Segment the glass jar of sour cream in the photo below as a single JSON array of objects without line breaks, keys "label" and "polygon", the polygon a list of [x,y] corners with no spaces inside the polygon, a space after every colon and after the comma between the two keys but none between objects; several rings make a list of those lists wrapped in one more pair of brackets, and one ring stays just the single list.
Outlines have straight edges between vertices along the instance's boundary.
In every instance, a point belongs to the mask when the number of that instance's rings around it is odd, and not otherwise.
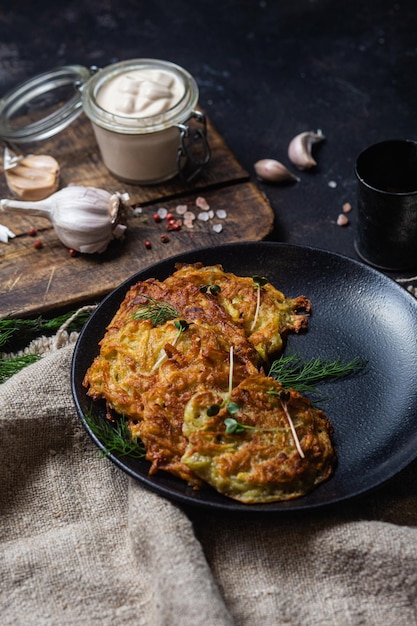
[{"label": "glass jar of sour cream", "polygon": [[192,135],[203,142],[202,154],[194,164],[197,169],[206,164],[210,156],[207,142],[204,116],[195,109],[199,94],[196,81],[186,70],[170,62],[153,59],[134,59],[114,64],[96,72],[85,85],[81,86],[83,109],[91,122],[104,164],[117,177],[127,182],[147,184],[158,183],[171,179],[183,168],[186,161],[194,158],[188,142],[190,132],[188,122],[192,119],[198,128]]},{"label": "glass jar of sour cream", "polygon": [[199,93],[196,81],[186,70],[170,62],[156,59],[133,59],[110,65],[102,69],[71,66],[57,68],[26,81],[0,99],[0,137],[8,146],[21,145],[49,138],[64,129],[83,112],[90,120],[104,164],[112,174],[123,181],[140,184],[154,184],[169,180],[180,173],[187,180],[193,179],[210,160],[210,150],[206,133],[205,116],[196,109]]}]

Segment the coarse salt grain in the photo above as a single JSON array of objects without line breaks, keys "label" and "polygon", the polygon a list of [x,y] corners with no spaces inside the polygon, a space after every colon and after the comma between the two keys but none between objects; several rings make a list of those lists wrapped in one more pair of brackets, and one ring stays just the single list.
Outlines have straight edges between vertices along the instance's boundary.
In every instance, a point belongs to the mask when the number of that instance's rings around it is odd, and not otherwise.
[{"label": "coarse salt grain", "polygon": [[214,232],[219,233],[223,230],[223,225],[221,224],[214,224],[213,227],[212,226]]},{"label": "coarse salt grain", "polygon": [[163,219],[167,216],[168,212],[166,208],[162,207],[159,207],[157,211],[157,215]]},{"label": "coarse salt grain", "polygon": [[209,213],[206,211],[202,211],[197,215],[197,219],[201,221],[208,221],[209,219]]},{"label": "coarse salt grain", "polygon": [[210,207],[208,203],[205,198],[201,197],[198,197],[195,201],[195,206],[204,211],[208,211]]},{"label": "coarse salt grain", "polygon": [[329,187],[332,188],[336,188],[337,186],[337,185],[336,181],[329,181],[328,184]]},{"label": "coarse salt grain", "polygon": [[196,216],[195,215],[192,211],[186,211],[183,216],[184,218],[184,220],[188,220],[192,221],[195,220]]},{"label": "coarse salt grain", "polygon": [[348,202],[347,202],[343,204],[342,209],[344,213],[349,213],[352,209],[352,205]]},{"label": "coarse salt grain", "polygon": [[227,215],[227,212],[225,211],[226,210],[220,209],[216,211],[216,214],[217,218],[222,219],[226,219]]},{"label": "coarse salt grain", "polygon": [[183,215],[186,213],[188,208],[187,205],[178,205],[176,208],[176,213],[179,215]]}]

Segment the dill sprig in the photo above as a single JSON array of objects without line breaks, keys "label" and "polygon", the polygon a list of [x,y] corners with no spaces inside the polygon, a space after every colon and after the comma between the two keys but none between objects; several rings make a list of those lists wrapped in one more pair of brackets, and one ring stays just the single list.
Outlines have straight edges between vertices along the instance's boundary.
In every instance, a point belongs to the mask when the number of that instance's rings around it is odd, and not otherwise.
[{"label": "dill sprig", "polygon": [[0,359],[0,384],[4,383],[6,380],[21,370],[28,365],[37,361],[42,357],[37,354],[27,354],[21,356],[15,357],[8,359]]},{"label": "dill sprig", "polygon": [[81,329],[92,312],[79,310],[69,312],[49,319],[39,316],[35,318],[14,318],[6,316],[0,319],[0,351],[5,353],[0,360],[0,384],[4,382],[9,378],[29,364],[33,363],[42,357],[37,354],[23,354],[16,356],[7,353],[15,353],[27,346],[29,342],[42,335],[48,336],[59,330],[65,323],[69,321],[66,331],[70,332],[82,330]]},{"label": "dill sprig", "polygon": [[148,304],[143,305],[140,309],[133,314],[133,318],[136,320],[151,320],[153,326],[161,325],[180,316],[173,306],[164,301],[160,301],[145,295],[144,297],[148,300]]},{"label": "dill sprig", "polygon": [[293,388],[297,390],[301,393],[318,393],[317,384],[321,382],[344,378],[360,371],[365,367],[366,362],[358,357],[355,358],[348,362],[344,362],[339,359],[331,360],[323,359],[319,357],[305,360],[295,355],[283,356],[272,363],[269,373],[269,375],[279,381],[285,388]]},{"label": "dill sprig", "polygon": [[145,448],[141,440],[137,438],[133,438],[125,420],[122,418],[115,422],[110,422],[107,420],[94,415],[92,411],[87,411],[85,414],[86,423],[93,433],[100,441],[106,449],[102,456],[107,456],[111,453],[115,453],[119,456],[129,456],[135,458],[145,458]]},{"label": "dill sprig", "polygon": [[[40,316],[33,318],[18,318],[6,317],[0,318],[0,347],[4,352],[11,351],[16,351],[16,344],[23,345],[42,334],[51,334],[56,331],[68,320],[75,314],[75,310],[49,319]],[[80,330],[92,312],[80,312],[69,325],[67,329],[68,332],[76,331]]]}]

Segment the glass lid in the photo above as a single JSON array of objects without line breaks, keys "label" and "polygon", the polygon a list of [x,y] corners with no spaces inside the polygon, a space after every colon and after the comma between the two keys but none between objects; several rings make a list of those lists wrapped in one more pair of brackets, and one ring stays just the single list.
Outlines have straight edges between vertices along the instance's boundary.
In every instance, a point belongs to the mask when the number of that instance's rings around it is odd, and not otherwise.
[{"label": "glass lid", "polygon": [[0,137],[3,141],[17,144],[46,139],[56,134],[65,128],[80,115],[83,110],[80,89],[98,69],[94,67],[88,68],[76,65],[72,65],[54,69],[26,81],[4,95],[0,100]]}]

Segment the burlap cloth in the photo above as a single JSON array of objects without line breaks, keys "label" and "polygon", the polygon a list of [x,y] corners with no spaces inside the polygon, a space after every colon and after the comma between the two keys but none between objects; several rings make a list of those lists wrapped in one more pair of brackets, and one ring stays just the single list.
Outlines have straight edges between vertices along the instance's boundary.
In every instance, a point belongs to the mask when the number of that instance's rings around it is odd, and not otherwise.
[{"label": "burlap cloth", "polygon": [[75,413],[70,386],[71,345],[48,354],[0,386],[1,417],[0,519],[0,624],[5,625],[77,625],[204,626],[338,625],[375,624],[405,626],[417,623],[417,468],[416,463],[375,493],[333,508],[310,513],[247,518],[195,511],[189,512],[147,490],[98,454]]}]

